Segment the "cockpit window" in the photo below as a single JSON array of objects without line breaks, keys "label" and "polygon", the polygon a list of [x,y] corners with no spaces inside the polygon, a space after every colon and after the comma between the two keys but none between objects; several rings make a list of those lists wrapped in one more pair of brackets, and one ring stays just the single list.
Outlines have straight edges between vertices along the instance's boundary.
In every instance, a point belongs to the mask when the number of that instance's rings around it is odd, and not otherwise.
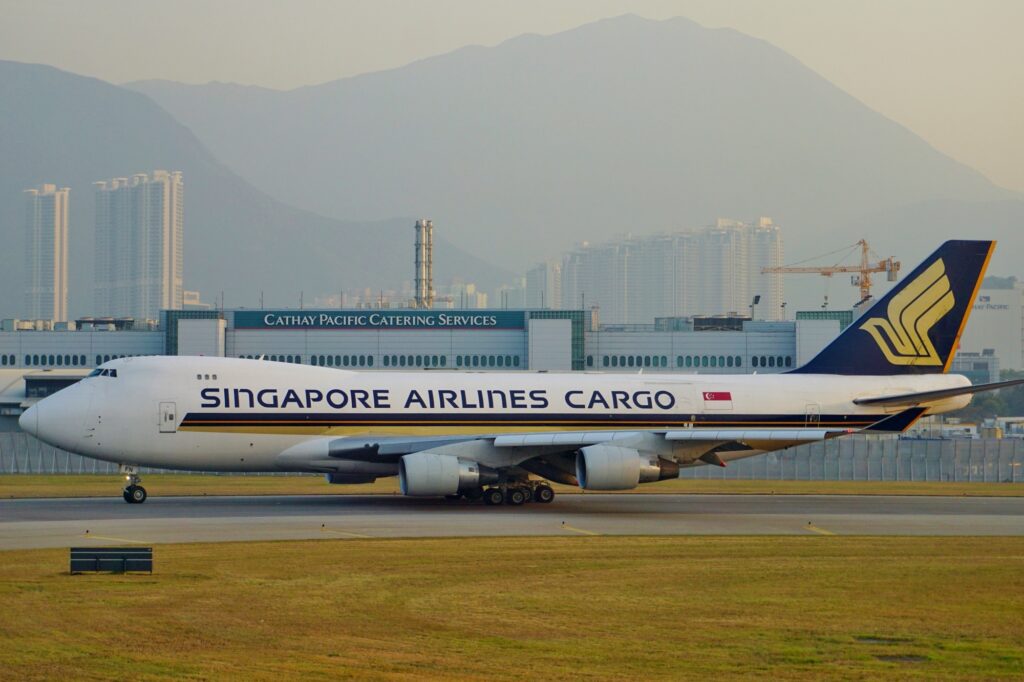
[{"label": "cockpit window", "polygon": [[101,376],[105,376],[113,378],[117,377],[117,369],[106,369],[96,368],[91,372],[87,375],[88,377]]},{"label": "cockpit window", "polygon": [[89,377],[93,377],[98,376],[101,374],[102,370],[98,368],[97,368],[93,370],[86,376]]}]

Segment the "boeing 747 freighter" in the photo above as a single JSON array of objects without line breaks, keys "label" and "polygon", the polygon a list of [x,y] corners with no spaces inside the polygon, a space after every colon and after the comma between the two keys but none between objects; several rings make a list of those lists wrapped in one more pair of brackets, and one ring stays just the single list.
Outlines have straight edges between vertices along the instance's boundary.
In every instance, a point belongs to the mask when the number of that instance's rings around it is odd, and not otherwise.
[{"label": "boeing 747 freighter", "polygon": [[320,472],[332,483],[362,483],[397,475],[404,495],[465,497],[493,504],[553,501],[552,481],[593,490],[623,490],[677,476],[681,466],[725,465],[732,460],[861,431],[899,433],[920,417],[965,407],[974,393],[1016,384],[1020,381],[972,386],[965,377],[947,373],[995,244],[990,241],[948,241],[807,364],[781,375],[714,375],[491,372],[355,372],[332,368],[219,357],[140,357],[105,362],[82,381],[31,406],[20,418],[21,427],[47,443],[82,455],[118,463],[127,478],[123,499],[134,504],[147,499],[138,474],[140,466],[228,472]]}]

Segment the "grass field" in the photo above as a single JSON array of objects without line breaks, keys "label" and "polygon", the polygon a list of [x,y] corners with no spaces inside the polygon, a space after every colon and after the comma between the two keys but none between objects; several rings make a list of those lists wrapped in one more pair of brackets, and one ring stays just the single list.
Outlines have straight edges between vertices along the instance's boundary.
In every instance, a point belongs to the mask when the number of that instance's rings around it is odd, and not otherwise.
[{"label": "grass field", "polygon": [[184,678],[278,679],[296,677],[588,679],[726,678],[747,675],[788,679],[1022,678],[1024,672],[1024,538],[599,538],[355,540],[157,546],[154,576],[67,575],[65,550],[0,552],[0,677],[9,679]]},{"label": "grass field", "polygon": [[[632,492],[639,493],[740,494],[810,494],[1024,496],[1024,484],[1001,483],[859,482],[807,481],[707,480],[678,479],[642,486]],[[150,495],[161,496],[192,495],[354,494],[398,494],[397,478],[381,479],[369,485],[327,485],[320,476],[228,476],[163,474],[145,476],[143,482]],[[0,480],[0,498],[118,496],[124,481],[120,476],[82,475],[1,475]],[[578,493],[580,489],[570,486],[555,486],[559,493]]]}]

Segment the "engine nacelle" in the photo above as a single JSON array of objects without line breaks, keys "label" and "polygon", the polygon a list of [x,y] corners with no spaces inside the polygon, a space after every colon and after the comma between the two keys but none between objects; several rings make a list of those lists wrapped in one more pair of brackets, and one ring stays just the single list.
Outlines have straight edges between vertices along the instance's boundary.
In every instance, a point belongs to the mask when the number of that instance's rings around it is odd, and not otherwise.
[{"label": "engine nacelle", "polygon": [[496,473],[474,462],[454,456],[427,452],[419,452],[403,456],[399,463],[399,481],[402,494],[412,496],[436,496],[451,495],[478,487],[497,480]]},{"label": "engine nacelle", "polygon": [[581,448],[576,455],[576,474],[580,487],[589,490],[627,490],[635,488],[640,484],[678,477],[679,467],[677,463],[659,458],[657,455],[645,455],[634,449],[605,444],[599,444]]}]

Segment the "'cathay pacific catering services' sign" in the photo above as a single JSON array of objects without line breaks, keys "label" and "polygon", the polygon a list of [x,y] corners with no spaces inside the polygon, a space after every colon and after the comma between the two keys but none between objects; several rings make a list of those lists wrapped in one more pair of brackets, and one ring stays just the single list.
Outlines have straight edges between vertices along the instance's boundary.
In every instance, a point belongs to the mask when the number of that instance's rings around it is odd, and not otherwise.
[{"label": "'cathay pacific catering services' sign", "polygon": [[233,312],[234,329],[287,329],[330,330],[357,329],[404,330],[409,329],[432,330],[474,329],[525,329],[525,315],[523,311],[430,310],[281,310],[277,311],[255,310]]}]

